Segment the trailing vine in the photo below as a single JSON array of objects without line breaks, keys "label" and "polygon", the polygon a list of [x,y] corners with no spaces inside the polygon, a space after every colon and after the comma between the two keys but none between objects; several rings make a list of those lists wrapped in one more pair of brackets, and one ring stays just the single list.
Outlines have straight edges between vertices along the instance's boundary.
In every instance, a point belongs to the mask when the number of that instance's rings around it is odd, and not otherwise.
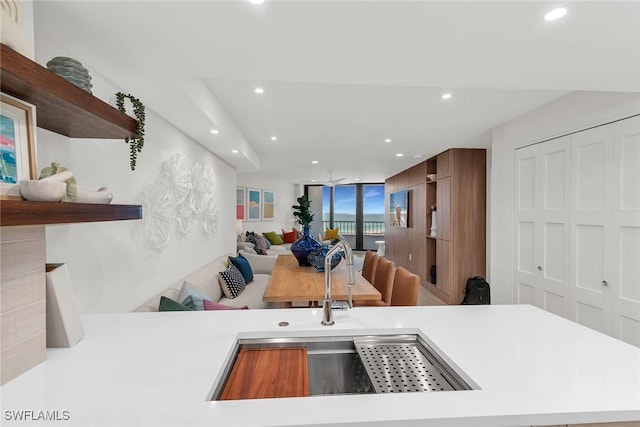
[{"label": "trailing vine", "polygon": [[130,145],[130,164],[131,170],[135,170],[136,164],[137,156],[142,150],[144,144],[145,124],[145,107],[139,99],[129,94],[125,94],[122,92],[116,92],[116,105],[119,110],[124,113],[126,112],[124,104],[125,98],[127,98],[132,102],[135,117],[137,121],[137,129],[136,138],[125,138],[125,142]]}]

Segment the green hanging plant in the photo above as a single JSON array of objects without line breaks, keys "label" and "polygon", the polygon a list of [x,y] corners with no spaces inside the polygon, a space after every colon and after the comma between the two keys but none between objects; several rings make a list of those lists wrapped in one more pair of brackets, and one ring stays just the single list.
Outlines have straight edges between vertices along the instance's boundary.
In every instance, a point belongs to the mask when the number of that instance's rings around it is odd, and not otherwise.
[{"label": "green hanging plant", "polygon": [[116,106],[121,112],[126,113],[124,102],[126,97],[132,102],[135,117],[137,121],[137,129],[136,138],[125,138],[125,142],[130,145],[130,166],[132,171],[135,170],[138,152],[139,154],[141,152],[144,144],[145,124],[145,107],[139,99],[129,94],[125,94],[122,92],[116,92]]}]

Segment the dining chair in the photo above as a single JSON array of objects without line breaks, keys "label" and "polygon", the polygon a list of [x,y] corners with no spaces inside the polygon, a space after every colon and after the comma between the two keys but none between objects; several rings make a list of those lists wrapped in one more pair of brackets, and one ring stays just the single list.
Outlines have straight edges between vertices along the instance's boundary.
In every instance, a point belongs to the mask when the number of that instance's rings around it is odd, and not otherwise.
[{"label": "dining chair", "polygon": [[391,302],[391,297],[393,285],[393,281],[396,268],[394,263],[384,257],[376,256],[378,259],[372,284],[382,295],[382,300],[366,301],[359,301],[355,306],[389,306]]},{"label": "dining chair", "polygon": [[365,253],[362,270],[362,275],[368,282],[373,284],[373,281],[379,257],[377,254],[369,250]]},{"label": "dining chair", "polygon": [[418,297],[420,282],[420,277],[417,275],[402,267],[397,267],[395,273],[393,283],[391,298],[391,306],[416,306],[418,302]]}]

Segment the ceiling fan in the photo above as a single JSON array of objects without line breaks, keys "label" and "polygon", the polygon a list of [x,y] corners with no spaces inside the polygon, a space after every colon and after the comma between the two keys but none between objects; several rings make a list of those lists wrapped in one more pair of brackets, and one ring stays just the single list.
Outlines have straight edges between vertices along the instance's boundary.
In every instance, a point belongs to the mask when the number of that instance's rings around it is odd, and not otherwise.
[{"label": "ceiling fan", "polygon": [[333,171],[328,171],[329,173],[329,179],[326,181],[313,181],[309,183],[311,184],[322,185],[330,187],[333,187],[346,179],[345,177],[341,178],[333,179]]}]

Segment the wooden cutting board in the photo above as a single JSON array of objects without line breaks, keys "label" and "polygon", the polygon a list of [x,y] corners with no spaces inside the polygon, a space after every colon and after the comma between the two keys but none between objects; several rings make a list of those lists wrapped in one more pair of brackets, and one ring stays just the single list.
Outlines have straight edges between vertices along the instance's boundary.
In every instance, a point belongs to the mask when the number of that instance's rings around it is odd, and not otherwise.
[{"label": "wooden cutting board", "polygon": [[233,368],[219,400],[251,399],[289,397],[301,397],[309,395],[307,360],[306,348],[268,348],[264,349],[242,349],[239,353]]}]

